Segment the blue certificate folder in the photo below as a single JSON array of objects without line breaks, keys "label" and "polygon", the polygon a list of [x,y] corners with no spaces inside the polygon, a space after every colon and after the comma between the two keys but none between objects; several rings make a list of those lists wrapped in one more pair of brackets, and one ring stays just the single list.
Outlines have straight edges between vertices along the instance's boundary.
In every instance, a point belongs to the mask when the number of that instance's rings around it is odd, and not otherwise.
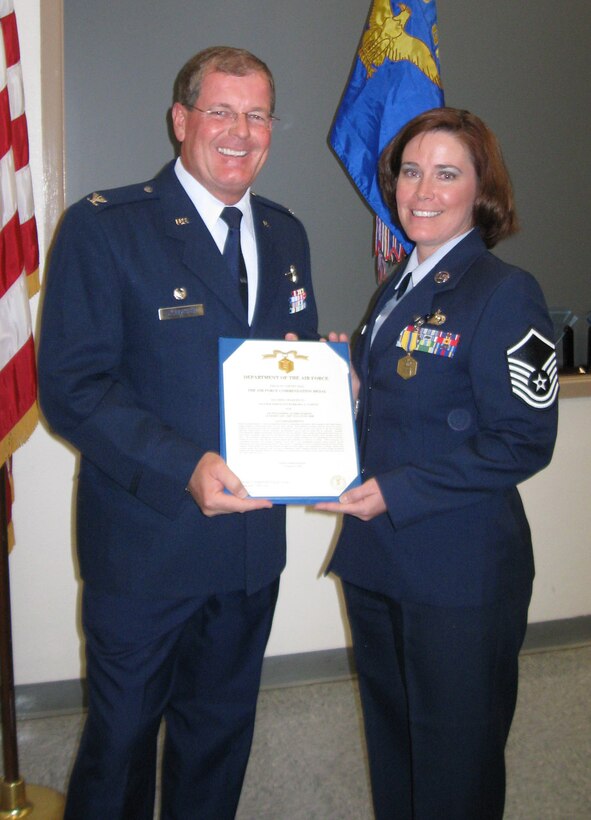
[{"label": "blue certificate folder", "polygon": [[242,482],[252,498],[265,497],[278,504],[313,504],[319,501],[335,501],[346,489],[361,484],[351,385],[349,349],[348,343],[219,338],[220,426],[220,453]]}]

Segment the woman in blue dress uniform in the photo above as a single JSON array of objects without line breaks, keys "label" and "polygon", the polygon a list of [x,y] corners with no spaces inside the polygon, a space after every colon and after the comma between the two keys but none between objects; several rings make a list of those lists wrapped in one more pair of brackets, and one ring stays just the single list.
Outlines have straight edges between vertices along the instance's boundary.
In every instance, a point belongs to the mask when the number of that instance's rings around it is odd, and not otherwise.
[{"label": "woman in blue dress uniform", "polygon": [[412,119],[388,146],[380,159],[380,186],[394,220],[415,244],[413,252],[378,290],[354,346],[353,361],[360,382],[357,419],[363,484],[343,494],[339,502],[317,505],[322,509],[345,513],[343,528],[329,569],[342,578],[354,644],[368,747],[375,814],[379,820],[482,820],[502,817],[505,792],[504,750],[516,702],[519,652],[525,632],[534,571],[530,530],[516,485],[550,463],[556,434],[558,381],[551,323],[540,287],[531,275],[494,257],[488,249],[517,230],[511,184],[496,138],[480,119],[465,111],[441,107]]}]

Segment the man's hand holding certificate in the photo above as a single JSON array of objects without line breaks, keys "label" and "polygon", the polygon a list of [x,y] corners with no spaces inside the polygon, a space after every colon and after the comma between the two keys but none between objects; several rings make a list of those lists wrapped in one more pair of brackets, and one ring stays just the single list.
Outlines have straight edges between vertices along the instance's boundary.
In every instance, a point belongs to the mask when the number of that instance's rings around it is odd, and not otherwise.
[{"label": "man's hand holding certificate", "polygon": [[345,489],[359,484],[359,469],[352,400],[348,344],[341,342],[279,341],[223,339],[220,343],[221,453],[230,468],[240,479],[251,497],[267,498],[279,503],[313,503],[323,500],[336,500]]}]

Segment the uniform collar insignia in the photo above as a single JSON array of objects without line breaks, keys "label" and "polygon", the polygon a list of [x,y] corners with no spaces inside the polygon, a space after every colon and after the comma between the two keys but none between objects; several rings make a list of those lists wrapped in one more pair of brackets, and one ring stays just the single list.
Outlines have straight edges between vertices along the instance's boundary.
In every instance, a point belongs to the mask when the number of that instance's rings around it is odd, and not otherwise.
[{"label": "uniform collar insignia", "polygon": [[434,276],[434,281],[438,284],[443,284],[449,281],[451,275],[448,271],[442,270],[437,272]]}]

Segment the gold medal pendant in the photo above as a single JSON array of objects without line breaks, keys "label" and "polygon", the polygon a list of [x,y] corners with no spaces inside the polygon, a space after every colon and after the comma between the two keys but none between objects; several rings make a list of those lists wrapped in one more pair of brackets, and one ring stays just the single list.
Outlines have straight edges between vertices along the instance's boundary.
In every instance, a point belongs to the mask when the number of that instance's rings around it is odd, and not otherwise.
[{"label": "gold medal pendant", "polygon": [[398,361],[397,370],[397,374],[405,380],[412,378],[416,375],[418,368],[418,363],[409,352]]},{"label": "gold medal pendant", "polygon": [[408,328],[409,332],[408,337],[404,333],[405,338],[401,346],[406,350],[406,355],[399,360],[397,366],[397,374],[402,378],[406,380],[412,378],[416,375],[418,368],[418,363],[412,355],[417,346],[419,338],[420,317],[416,317],[413,326]]}]

